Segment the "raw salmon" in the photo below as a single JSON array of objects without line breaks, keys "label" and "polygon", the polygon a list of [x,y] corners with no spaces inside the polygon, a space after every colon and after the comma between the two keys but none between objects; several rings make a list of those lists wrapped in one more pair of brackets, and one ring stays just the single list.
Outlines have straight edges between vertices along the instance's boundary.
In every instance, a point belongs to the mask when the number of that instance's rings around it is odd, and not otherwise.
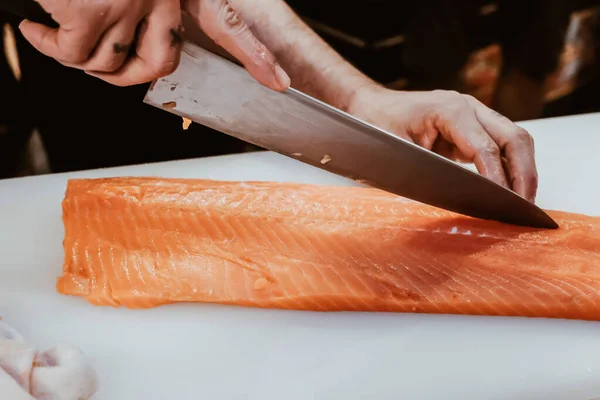
[{"label": "raw salmon", "polygon": [[63,205],[65,268],[56,285],[60,293],[85,297],[93,305],[145,308],[176,302],[203,302],[256,307],[322,311],[380,311],[518,316],[600,320],[600,218],[562,212],[548,212],[561,225],[559,230],[541,230],[470,218],[407,200],[377,189],[260,182],[231,182],[151,178],[114,178],[69,181]]}]

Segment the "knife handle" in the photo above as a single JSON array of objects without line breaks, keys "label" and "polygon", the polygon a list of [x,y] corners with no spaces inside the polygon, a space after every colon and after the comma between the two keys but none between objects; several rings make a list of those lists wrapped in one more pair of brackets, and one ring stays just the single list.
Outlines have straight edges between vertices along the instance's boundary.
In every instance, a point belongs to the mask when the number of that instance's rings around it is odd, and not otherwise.
[{"label": "knife handle", "polygon": [[34,0],[0,0],[0,10],[5,11],[27,20],[45,25],[52,28],[58,28],[59,24],[52,18],[50,14],[46,12],[38,2]]}]

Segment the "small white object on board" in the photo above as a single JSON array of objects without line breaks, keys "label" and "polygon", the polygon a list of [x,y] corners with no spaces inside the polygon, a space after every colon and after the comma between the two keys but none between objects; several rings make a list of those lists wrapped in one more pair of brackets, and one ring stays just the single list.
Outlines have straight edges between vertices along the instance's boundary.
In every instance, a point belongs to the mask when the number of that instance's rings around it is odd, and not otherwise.
[{"label": "small white object on board", "polygon": [[19,332],[0,320],[0,399],[21,400],[89,400],[97,390],[98,384],[98,378],[91,364],[85,355],[77,348],[64,344],[60,344],[44,352],[40,352],[25,340]]}]

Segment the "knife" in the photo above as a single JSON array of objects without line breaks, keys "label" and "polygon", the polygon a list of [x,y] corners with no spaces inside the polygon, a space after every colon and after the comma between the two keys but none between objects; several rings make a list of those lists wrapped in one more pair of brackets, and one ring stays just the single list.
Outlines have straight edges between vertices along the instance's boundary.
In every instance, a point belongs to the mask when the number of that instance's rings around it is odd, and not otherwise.
[{"label": "knife", "polygon": [[523,226],[553,229],[558,228],[557,223],[541,209],[517,194],[466,168],[437,154],[335,108],[291,87],[286,92],[276,92],[260,84],[241,66],[190,41],[184,41],[180,63],[174,72],[153,82],[146,94],[144,102],[268,150],[282,154],[319,168],[413,200],[468,216]]},{"label": "knife", "polygon": [[57,28],[59,25],[52,19],[51,15],[44,10],[39,3],[34,0],[0,0],[0,10],[8,12],[25,19],[48,26],[52,28]]}]

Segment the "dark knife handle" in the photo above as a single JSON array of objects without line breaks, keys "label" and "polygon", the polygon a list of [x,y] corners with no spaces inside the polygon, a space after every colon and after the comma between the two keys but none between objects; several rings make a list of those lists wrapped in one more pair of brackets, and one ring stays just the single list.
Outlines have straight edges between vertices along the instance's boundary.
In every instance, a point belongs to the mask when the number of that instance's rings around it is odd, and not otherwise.
[{"label": "dark knife handle", "polygon": [[54,21],[49,13],[44,10],[39,3],[34,0],[0,0],[0,10],[6,11],[17,16],[34,22],[43,24],[52,28],[56,28],[60,25]]}]

